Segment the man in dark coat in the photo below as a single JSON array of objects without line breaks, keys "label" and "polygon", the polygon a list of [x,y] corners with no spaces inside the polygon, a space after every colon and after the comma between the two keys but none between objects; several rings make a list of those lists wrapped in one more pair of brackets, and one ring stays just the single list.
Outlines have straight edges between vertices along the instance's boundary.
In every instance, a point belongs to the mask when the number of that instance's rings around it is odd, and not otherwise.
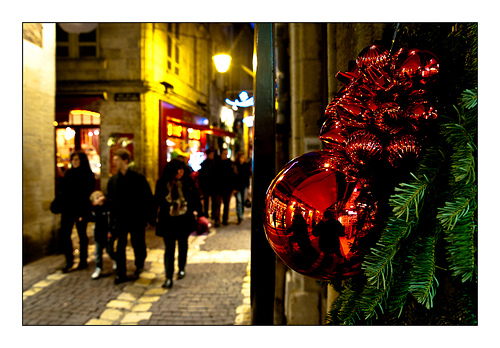
[{"label": "man in dark coat", "polygon": [[130,233],[132,246],[134,250],[136,270],[134,274],[138,275],[143,271],[145,259],[147,255],[145,237],[145,229],[148,223],[154,226],[156,219],[156,215],[153,195],[150,187],[147,181],[143,175],[134,171],[129,168],[129,164],[131,160],[130,153],[125,149],[120,149],[114,153],[113,160],[119,172],[109,179],[107,190],[107,196],[110,208],[111,223],[113,234],[117,236],[116,262],[117,264],[117,276],[114,283],[118,284],[128,280],[126,273],[126,249],[128,233]]},{"label": "man in dark coat", "polygon": [[215,191],[214,184],[215,186],[215,174],[214,170],[215,164],[215,149],[211,148],[206,151],[207,158],[201,163],[201,168],[199,171],[198,181],[199,183],[199,187],[203,195],[203,211],[206,217],[210,216],[209,215],[210,201],[211,203],[211,218],[215,219],[216,202]]},{"label": "man in dark coat", "polygon": [[228,156],[228,150],[224,148],[221,152],[221,156],[220,160],[216,162],[215,171],[216,206],[215,217],[214,216],[215,224],[214,222],[215,227],[220,226],[221,210],[221,203],[224,205],[222,217],[223,226],[228,224],[229,210],[229,205],[232,194],[236,192],[235,187],[236,173],[236,167],[232,160]]}]

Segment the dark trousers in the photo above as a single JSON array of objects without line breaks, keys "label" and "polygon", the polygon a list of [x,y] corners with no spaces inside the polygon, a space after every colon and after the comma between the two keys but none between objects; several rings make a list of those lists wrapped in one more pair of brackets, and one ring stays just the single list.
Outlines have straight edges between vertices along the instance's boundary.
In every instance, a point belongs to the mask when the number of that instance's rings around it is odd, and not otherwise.
[{"label": "dark trousers", "polygon": [[221,217],[221,204],[223,204],[223,208],[222,219],[223,223],[227,223],[229,215],[229,205],[232,194],[229,192],[227,193],[223,193],[217,194],[215,195],[216,205],[216,211],[214,219],[216,223],[220,223]]},{"label": "dark trousers", "polygon": [[115,258],[114,245],[115,238],[111,237],[108,241],[108,233],[106,230],[102,231],[94,230],[95,250],[95,259],[96,267],[103,268],[103,257],[102,259],[104,248],[112,260],[116,259]]},{"label": "dark trousers", "polygon": [[86,263],[87,261],[89,240],[87,234],[87,220],[83,218],[80,221],[80,217],[74,214],[70,213],[63,213],[61,217],[60,244],[61,250],[65,256],[66,260],[66,266],[71,267],[74,261],[73,246],[71,237],[73,226],[76,222],[76,226],[79,238],[80,252],[80,263]]},{"label": "dark trousers", "polygon": [[143,268],[147,254],[145,236],[145,226],[131,226],[127,227],[118,228],[112,233],[115,233],[117,237],[117,243],[115,255],[115,259],[117,266],[117,275],[120,277],[125,277],[127,272],[126,263],[126,248],[128,241],[128,236],[130,232],[130,238],[134,253],[136,270],[137,269]]},{"label": "dark trousers", "polygon": [[184,270],[187,262],[188,241],[189,233],[185,232],[174,232],[165,234],[163,237],[165,245],[164,260],[166,279],[172,279],[174,271],[175,254],[176,242],[178,247],[178,266],[179,270]]},{"label": "dark trousers", "polygon": [[[204,214],[207,218],[210,216],[211,218],[215,220],[216,206],[216,199],[215,194],[211,193],[204,193],[203,196],[203,204]],[[209,216],[210,206],[210,202],[211,204],[211,216],[210,214]]]}]

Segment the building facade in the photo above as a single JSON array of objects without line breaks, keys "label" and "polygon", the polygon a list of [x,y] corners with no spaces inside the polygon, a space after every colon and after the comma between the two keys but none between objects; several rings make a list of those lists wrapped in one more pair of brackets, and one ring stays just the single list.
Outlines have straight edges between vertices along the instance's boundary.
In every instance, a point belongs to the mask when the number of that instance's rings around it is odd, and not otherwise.
[{"label": "building facade", "polygon": [[[191,165],[195,170],[204,157],[203,151],[209,147],[218,149],[227,148],[233,153],[242,150],[249,151],[249,128],[242,126],[243,117],[252,114],[252,108],[232,109],[226,98],[233,100],[242,90],[253,96],[253,76],[240,67],[251,65],[253,48],[253,30],[249,24],[207,23],[25,23],[23,27],[24,58],[23,93],[23,177],[23,253],[27,261],[53,251],[60,217],[50,213],[49,206],[56,193],[58,183],[69,166],[70,154],[79,149],[86,153],[97,180],[96,187],[105,191],[109,177],[116,173],[112,161],[113,152],[123,146],[131,151],[135,170],[145,175],[153,188],[167,161],[180,155],[189,157]],[[228,72],[222,74],[215,71],[212,56],[220,51],[233,55],[232,65]]]},{"label": "building facade", "polygon": [[[78,116],[66,121],[67,115],[79,109],[97,113],[99,143],[99,165],[94,172],[100,177],[100,184],[104,189],[108,179],[114,172],[111,159],[114,149],[124,146],[132,152],[136,170],[144,174],[153,187],[167,161],[180,154],[190,156],[195,170],[206,148],[213,146],[219,149],[234,146],[236,137],[243,137],[233,127],[237,115],[225,102],[225,98],[231,97],[233,90],[251,89],[253,81],[250,76],[243,82],[238,79],[238,69],[234,69],[225,74],[218,74],[213,67],[212,57],[215,52],[229,51],[235,39],[245,28],[236,29],[230,24],[200,23],[99,23],[90,32],[78,33],[67,32],[61,24],[57,24],[57,89],[56,104],[58,128],[80,128]],[[85,150],[91,159],[98,147],[89,144],[92,131],[86,124],[80,138],[87,141],[63,146],[65,156],[80,146]],[[62,151],[58,151],[58,165],[63,168],[67,163]],[[251,48],[252,42],[248,43],[248,36],[253,34],[247,30],[245,39],[241,41]],[[89,51],[92,44],[96,47]]]}]

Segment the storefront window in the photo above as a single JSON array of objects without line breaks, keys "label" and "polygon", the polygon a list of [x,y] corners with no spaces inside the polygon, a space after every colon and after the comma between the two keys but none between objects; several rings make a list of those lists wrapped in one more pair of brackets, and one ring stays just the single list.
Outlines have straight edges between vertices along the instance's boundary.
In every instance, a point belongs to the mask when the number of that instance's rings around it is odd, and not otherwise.
[{"label": "storefront window", "polygon": [[101,172],[100,151],[100,114],[93,112],[87,112],[79,109],[77,113],[72,112],[69,117],[69,122],[64,122],[64,125],[58,125],[56,122],[56,154],[57,176],[58,181],[63,177],[66,170],[70,168],[70,157],[73,152],[78,151],[83,151],[88,157],[91,169],[94,173],[99,184]]}]

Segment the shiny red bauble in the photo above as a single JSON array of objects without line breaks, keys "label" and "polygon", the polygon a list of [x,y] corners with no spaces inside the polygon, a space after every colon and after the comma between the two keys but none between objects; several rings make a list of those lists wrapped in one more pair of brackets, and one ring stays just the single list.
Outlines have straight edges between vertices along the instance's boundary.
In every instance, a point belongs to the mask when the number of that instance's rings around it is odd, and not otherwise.
[{"label": "shiny red bauble", "polygon": [[359,273],[363,254],[359,248],[359,240],[363,238],[374,225],[375,216],[377,212],[376,204],[370,196],[368,187],[358,180],[354,181],[346,174],[349,170],[347,160],[341,153],[334,150],[323,150],[304,154],[292,160],[283,168],[270,185],[266,195],[264,214],[264,227],[268,241],[276,254],[289,267],[297,272],[319,280],[330,280],[334,278],[344,278]]},{"label": "shiny red bauble", "polygon": [[299,273],[319,280],[329,280],[349,277],[360,272],[363,256],[372,244],[371,237],[377,236],[378,205],[383,209],[381,194],[386,189],[375,185],[386,185],[379,178],[392,175],[391,170],[406,171],[415,164],[423,150],[425,136],[424,131],[439,114],[430,101],[428,87],[436,80],[439,70],[439,61],[435,55],[427,51],[403,48],[393,54],[382,46],[372,45],[362,50],[356,60],[356,65],[347,72],[339,72],[336,76],[343,86],[327,106],[319,137],[326,150],[307,153],[292,160],[280,171],[271,184],[266,195],[264,214],[264,225],[267,238],[274,252],[292,269]]}]

